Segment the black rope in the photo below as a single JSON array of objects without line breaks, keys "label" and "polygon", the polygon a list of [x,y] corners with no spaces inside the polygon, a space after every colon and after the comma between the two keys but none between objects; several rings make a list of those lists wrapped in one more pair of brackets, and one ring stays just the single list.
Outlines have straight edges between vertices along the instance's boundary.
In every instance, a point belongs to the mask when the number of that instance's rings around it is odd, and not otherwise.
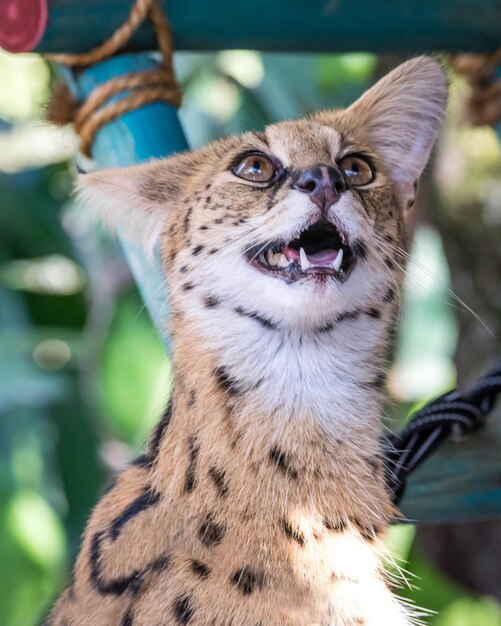
[{"label": "black rope", "polygon": [[446,393],[433,401],[415,414],[400,432],[386,436],[383,446],[386,459],[387,482],[395,503],[399,502],[404,492],[407,478],[441,443],[450,438],[459,439],[484,426],[487,416],[492,409],[496,398],[501,391],[501,359],[487,374],[483,376],[469,392],[462,394],[457,390]]}]

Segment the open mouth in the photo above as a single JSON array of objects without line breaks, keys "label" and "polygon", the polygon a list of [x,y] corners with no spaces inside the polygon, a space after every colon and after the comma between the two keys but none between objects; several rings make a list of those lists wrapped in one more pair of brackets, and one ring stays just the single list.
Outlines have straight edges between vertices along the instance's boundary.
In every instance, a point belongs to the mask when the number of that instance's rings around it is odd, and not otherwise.
[{"label": "open mouth", "polygon": [[253,266],[266,273],[284,279],[289,283],[303,278],[325,277],[330,276],[342,282],[347,278],[355,262],[355,257],[351,248],[346,242],[344,235],[330,222],[324,219],[316,222],[301,233],[299,237],[289,242],[273,242],[264,248],[256,246],[248,252],[248,258]]}]

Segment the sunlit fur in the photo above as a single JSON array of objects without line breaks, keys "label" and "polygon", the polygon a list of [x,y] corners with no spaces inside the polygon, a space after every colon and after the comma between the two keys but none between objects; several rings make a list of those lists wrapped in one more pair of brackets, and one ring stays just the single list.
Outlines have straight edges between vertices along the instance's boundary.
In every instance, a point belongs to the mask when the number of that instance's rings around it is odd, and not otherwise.
[{"label": "sunlit fur", "polygon": [[[422,57],[401,65],[346,111],[326,111],[307,119],[274,124],[261,132],[223,139],[201,150],[133,168],[85,175],[79,183],[83,195],[107,221],[129,236],[143,239],[146,248],[161,247],[171,295],[174,377],[171,423],[155,435],[146,458],[122,473],[113,489],[99,502],[89,522],[71,586],[57,604],[48,623],[60,626],[149,626],[185,624],[196,626],[356,626],[403,626],[412,622],[409,610],[394,598],[382,569],[382,537],[395,512],[386,489],[379,449],[380,417],[386,355],[403,276],[401,267],[387,252],[388,247],[405,246],[405,213],[413,201],[417,180],[426,163],[443,114],[447,89],[443,73],[435,61]],[[328,216],[358,248],[357,262],[344,284],[332,278],[289,283],[257,271],[244,256],[246,250],[278,240],[289,241],[320,217],[320,209],[290,184],[292,172],[319,164],[335,165],[344,154],[365,153],[375,168],[375,179],[365,187],[349,188],[329,210]],[[258,150],[279,161],[287,174],[281,185],[252,184],[231,173],[236,159],[248,150]]]}]

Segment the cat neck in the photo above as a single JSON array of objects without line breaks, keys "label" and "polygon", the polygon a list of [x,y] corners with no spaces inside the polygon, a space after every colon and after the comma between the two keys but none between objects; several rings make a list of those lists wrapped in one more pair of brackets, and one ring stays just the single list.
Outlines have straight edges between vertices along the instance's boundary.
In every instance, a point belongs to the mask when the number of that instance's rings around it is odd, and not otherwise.
[{"label": "cat neck", "polygon": [[226,321],[220,312],[203,310],[184,320],[181,329],[175,329],[174,369],[197,369],[205,366],[204,377],[213,380],[226,397],[236,405],[240,414],[262,415],[270,437],[275,430],[303,428],[311,423],[323,432],[323,437],[335,439],[357,437],[364,431],[371,437],[378,437],[387,341],[390,321],[369,311],[353,311],[337,316],[335,322],[316,329],[301,329],[271,324],[266,320],[253,314]]},{"label": "cat neck", "polygon": [[[386,516],[389,506],[379,454],[380,443],[381,377],[385,340],[387,329],[382,320],[367,320],[361,315],[343,320],[338,326],[313,333],[300,333],[287,329],[271,329],[251,318],[243,318],[239,330],[227,325],[214,329],[209,315],[201,319],[183,319],[181,329],[174,328],[174,364],[173,419],[169,441],[190,439],[211,449],[212,463],[231,464],[230,457],[239,458],[242,471],[267,465],[292,478],[301,476],[301,489],[286,489],[287,497],[303,507],[308,499],[315,509],[331,497],[341,516],[370,518],[373,526]],[[339,492],[345,493],[340,503]]]}]

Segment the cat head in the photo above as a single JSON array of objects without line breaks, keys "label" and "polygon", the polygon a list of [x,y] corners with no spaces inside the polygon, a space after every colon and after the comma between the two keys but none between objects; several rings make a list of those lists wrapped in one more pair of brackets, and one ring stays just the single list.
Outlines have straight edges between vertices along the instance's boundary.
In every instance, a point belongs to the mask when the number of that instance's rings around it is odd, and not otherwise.
[{"label": "cat head", "polygon": [[93,207],[103,210],[103,219],[144,239],[146,247],[160,244],[175,308],[198,310],[202,307],[244,311],[271,323],[302,327],[322,325],[353,309],[385,302],[400,286],[403,274],[395,252],[404,242],[404,215],[413,203],[419,178],[427,162],[446,105],[447,85],[442,68],[431,58],[419,57],[398,66],[347,109],[322,112],[303,120],[279,122],[262,131],[225,138],[201,149],[135,167],[98,172],[82,176],[78,187]]}]

